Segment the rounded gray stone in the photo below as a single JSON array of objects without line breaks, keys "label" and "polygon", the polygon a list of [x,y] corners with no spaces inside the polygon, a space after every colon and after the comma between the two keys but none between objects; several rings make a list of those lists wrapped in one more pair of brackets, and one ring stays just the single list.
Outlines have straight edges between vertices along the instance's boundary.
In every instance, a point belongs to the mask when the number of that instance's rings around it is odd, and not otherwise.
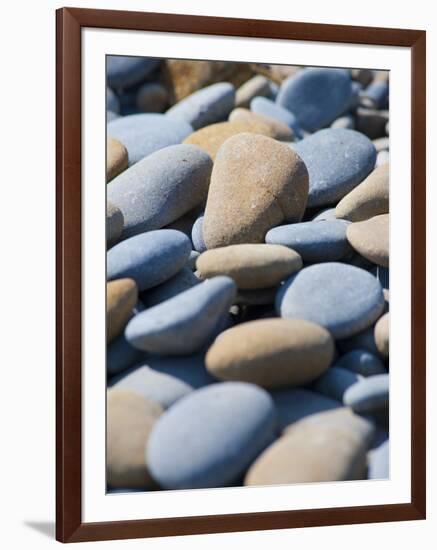
[{"label": "rounded gray stone", "polygon": [[335,366],[352,371],[364,377],[380,374],[385,374],[387,371],[381,359],[377,356],[364,349],[355,349],[343,355],[335,362]]},{"label": "rounded gray stone", "polygon": [[343,368],[332,366],[313,384],[313,389],[317,392],[341,403],[343,399],[344,394],[348,388],[358,382],[360,378],[357,374]]},{"label": "rounded gray stone", "polygon": [[106,61],[106,73],[109,86],[115,89],[123,89],[131,87],[145,79],[159,63],[159,59],[143,57],[127,56],[119,56],[109,55]]},{"label": "rounded gray stone", "polygon": [[389,374],[381,374],[361,379],[360,381],[349,388],[345,393],[343,398],[343,402],[346,406],[350,406],[355,412],[364,413],[371,413],[388,407],[389,393]]},{"label": "rounded gray stone", "polygon": [[191,234],[191,238],[193,243],[194,248],[197,252],[202,253],[207,250],[203,237],[203,224],[204,216],[202,215],[197,218],[197,219],[193,225]]},{"label": "rounded gray stone", "polygon": [[160,285],[157,286],[142,293],[141,298],[147,307],[152,307],[181,293],[198,284],[200,281],[189,267],[185,267],[170,279]]}]

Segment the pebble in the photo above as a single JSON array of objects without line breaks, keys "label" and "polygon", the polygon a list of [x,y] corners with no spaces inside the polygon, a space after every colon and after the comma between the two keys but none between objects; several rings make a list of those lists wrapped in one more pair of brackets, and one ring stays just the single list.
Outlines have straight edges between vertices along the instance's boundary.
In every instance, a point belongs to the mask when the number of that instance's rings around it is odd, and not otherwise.
[{"label": "pebble", "polygon": [[113,90],[111,88],[107,87],[106,92],[107,92],[106,97],[106,107],[107,111],[110,111],[116,114],[120,113],[120,102],[117,96]]},{"label": "pebble", "polygon": [[339,402],[342,402],[345,391],[350,387],[359,381],[360,377],[355,373],[340,367],[332,366],[313,384],[313,388],[316,392],[328,397]]},{"label": "pebble", "polygon": [[131,344],[141,350],[164,355],[181,355],[194,353],[202,348],[214,336],[217,329],[227,315],[235,297],[236,289],[235,285],[230,277],[216,277],[193,287],[143,312],[132,319],[127,326],[125,331],[126,337]]},{"label": "pebble", "polygon": [[377,448],[373,450],[368,453],[368,479],[389,479],[389,441],[387,440]]},{"label": "pebble", "polygon": [[190,253],[189,260],[188,258],[187,266],[193,271],[197,270],[196,269],[196,265],[197,259],[200,255],[200,253],[195,250],[192,250]]},{"label": "pebble", "polygon": [[196,389],[217,382],[205,368],[205,352],[204,351],[187,356],[169,356],[147,355],[147,365],[156,372],[166,374],[178,379]]},{"label": "pebble", "polygon": [[375,79],[362,93],[361,102],[363,106],[370,108],[382,109],[382,108],[386,107],[388,100],[388,96],[389,90],[388,81],[386,80]]},{"label": "pebble", "polygon": [[250,467],[245,479],[245,485],[270,485],[317,482],[327,482],[366,479],[366,453],[373,437],[374,429],[371,423],[344,408],[340,408],[309,416],[291,425],[284,435],[267,448]]},{"label": "pebble", "polygon": [[163,229],[137,235],[119,243],[109,250],[107,254],[107,276],[109,280],[128,277],[135,281],[140,292],[158,285],[173,277],[186,264],[191,250],[191,244],[188,238],[183,233],[168,229]]},{"label": "pebble", "polygon": [[179,144],[190,134],[193,132],[191,125],[184,121],[172,119],[163,114],[149,113],[141,113],[120,117],[108,123],[107,128],[108,137],[114,138],[120,141],[127,149],[129,160],[129,165],[132,165],[151,154],[159,150],[172,145]]},{"label": "pebble", "polygon": [[373,139],[373,143],[377,152],[378,153],[382,151],[388,151],[389,149],[389,144],[390,142],[389,137],[385,136],[384,137],[378,138],[374,140]]},{"label": "pebble", "polygon": [[278,292],[276,300],[276,308],[282,317],[293,319],[305,319],[319,324],[329,330],[334,338],[346,338],[363,330],[372,324],[380,315],[384,307],[384,297],[380,283],[370,274],[362,269],[342,263],[329,262],[308,266],[290,277]]},{"label": "pebble", "polygon": [[335,210],[335,208],[325,208],[321,210],[312,218],[312,221],[323,221],[330,220],[328,221],[334,220],[336,219]]},{"label": "pebble", "polygon": [[194,249],[200,253],[205,252],[207,249],[203,237],[203,221],[204,217],[202,213],[202,215],[198,217],[192,227],[191,237]]},{"label": "pebble", "polygon": [[107,341],[110,342],[116,338],[123,330],[129,319],[132,315],[133,310],[137,302],[138,296],[138,290],[134,280],[125,278],[108,282],[106,286],[107,331]]},{"label": "pebble", "polygon": [[244,133],[231,137],[222,145],[214,163],[203,225],[203,238],[208,249],[235,244],[264,242],[265,235],[270,228],[283,222],[296,222],[301,220],[305,209],[308,190],[308,173],[302,160],[287,146],[267,137],[255,134]]},{"label": "pebble", "polygon": [[377,349],[374,336],[374,324],[371,324],[369,327],[355,334],[348,338],[342,339],[337,340],[337,344],[342,353],[346,353],[355,349],[362,349],[366,350],[374,355],[379,355],[378,349]]},{"label": "pebble", "polygon": [[129,390],[115,389],[110,389],[107,394],[106,468],[108,485],[114,488],[137,488],[150,487],[153,483],[146,464],[144,453],[144,449],[153,426],[162,413],[162,409],[160,405]]},{"label": "pebble", "polygon": [[238,107],[248,108],[250,106],[251,100],[257,96],[270,97],[271,93],[271,81],[263,75],[255,75],[239,87],[236,92],[235,101],[235,106]]},{"label": "pebble", "polygon": [[382,357],[387,358],[389,355],[389,313],[386,313],[379,319],[375,325],[374,333],[375,343],[378,350]]},{"label": "pebble", "polygon": [[286,78],[295,74],[301,70],[301,66],[280,65],[260,63],[256,63],[251,65],[256,72],[264,75],[273,80],[274,82],[279,84],[285,80]]},{"label": "pebble", "polygon": [[139,362],[143,359],[144,353],[131,346],[129,342],[126,339],[124,333],[122,333],[107,346],[107,363],[106,365],[108,377],[112,377],[120,374]]},{"label": "pebble", "polygon": [[320,326],[303,320],[271,319],[261,319],[238,325],[219,335],[208,351],[206,357],[206,367],[212,375],[221,380],[237,380],[254,383],[267,388],[276,388],[302,385],[310,382],[317,378],[329,367],[334,355],[334,345],[330,334]]},{"label": "pebble", "polygon": [[139,89],[136,95],[136,105],[139,110],[143,112],[156,113],[162,113],[168,105],[169,99],[168,93],[165,87],[158,83],[149,82],[142,85]]},{"label": "pebble", "polygon": [[351,245],[359,254],[373,263],[383,267],[389,267],[389,214],[382,214],[363,221],[353,223],[349,225],[346,232],[348,241]]},{"label": "pebble", "polygon": [[196,130],[213,123],[225,120],[235,105],[235,88],[231,83],[225,82],[220,82],[198,90],[177,103],[166,112],[166,116],[170,119],[175,120],[181,120],[187,122]]},{"label": "pebble", "polygon": [[330,127],[334,129],[355,129],[355,120],[353,116],[353,115],[348,114],[350,115],[345,115],[340,117],[333,121]]},{"label": "pebble", "polygon": [[281,245],[288,247],[298,253],[306,263],[313,263],[342,260],[352,250],[346,237],[347,222],[340,220],[331,220],[327,221],[312,221],[279,226],[272,229],[266,234],[266,243]]},{"label": "pebble", "polygon": [[239,289],[260,289],[275,286],[302,267],[302,260],[298,253],[283,246],[278,245],[254,244],[238,244],[206,251],[200,255],[196,263],[200,278],[209,278],[219,275],[226,275],[232,278]]},{"label": "pebble", "polygon": [[388,111],[384,111],[359,107],[355,112],[356,130],[364,134],[368,137],[373,140],[386,135],[386,126],[389,116]]},{"label": "pebble", "polygon": [[160,62],[159,59],[143,57],[125,56],[117,56],[111,55],[106,57],[106,72],[108,84],[112,89],[123,89],[131,87],[137,84],[146,78],[157,66]]},{"label": "pebble", "polygon": [[120,238],[122,234],[124,226],[124,220],[123,215],[120,209],[110,201],[107,201],[106,208],[106,238],[108,247],[109,247],[116,243]]},{"label": "pebble", "polygon": [[264,97],[255,97],[250,104],[250,108],[253,113],[258,113],[258,114],[270,117],[287,126],[292,130],[294,135],[301,137],[301,131],[295,115],[285,108],[271,100]]},{"label": "pebble", "polygon": [[389,151],[385,150],[378,152],[376,161],[375,166],[377,167],[389,164],[390,160],[390,156]]},{"label": "pebble", "polygon": [[124,225],[123,238],[130,237],[139,233],[161,228],[176,220],[191,210],[206,199],[212,167],[212,162],[209,156],[199,148],[193,145],[180,144],[168,147],[154,153],[128,169],[111,181],[107,188],[108,199],[119,207],[124,217]]},{"label": "pebble", "polygon": [[182,292],[191,288],[200,282],[199,278],[197,277],[189,267],[183,267],[178,273],[168,280],[161,284],[151,289],[147,290],[142,293],[141,298],[146,307],[150,307],[154,306],[176,296]]},{"label": "pebble", "polygon": [[381,359],[377,356],[364,349],[355,349],[341,356],[335,363],[335,367],[340,367],[356,373],[364,377],[372,376],[379,374],[383,374],[387,372]]},{"label": "pebble", "polygon": [[365,136],[353,130],[341,129],[324,129],[292,145],[297,154],[302,158],[309,172],[309,184],[308,207],[318,207],[329,206],[337,202],[364,180],[373,169],[376,161],[376,151],[372,142]]},{"label": "pebble", "polygon": [[107,141],[106,171],[106,178],[107,182],[108,182],[125,170],[128,166],[128,154],[126,149],[122,143],[115,139],[109,138]]},{"label": "pebble", "polygon": [[348,72],[342,69],[322,68],[308,68],[300,71],[287,79],[282,84],[277,99],[277,103],[295,114],[301,127],[308,131],[313,132],[328,125],[346,110],[349,105],[352,94],[351,80]]},{"label": "pebble", "polygon": [[359,413],[369,413],[383,409],[388,408],[389,390],[389,374],[381,374],[361,379],[347,390],[344,395],[343,400],[344,405],[350,407],[355,411]]},{"label": "pebble", "polygon": [[253,112],[247,109],[241,108],[235,108],[229,116],[229,121],[235,123],[240,122],[240,123],[244,122],[254,124],[265,124],[269,129],[269,136],[275,139],[285,141],[291,141],[294,136],[293,132],[290,127],[272,117]]},{"label": "pebble", "polygon": [[223,383],[210,386],[193,392],[166,411],[156,424],[149,439],[146,453],[148,467],[153,476],[164,489],[210,488],[227,486],[238,479],[250,464],[264,449],[273,440],[276,427],[276,414],[272,399],[267,392],[251,384],[237,383]]}]

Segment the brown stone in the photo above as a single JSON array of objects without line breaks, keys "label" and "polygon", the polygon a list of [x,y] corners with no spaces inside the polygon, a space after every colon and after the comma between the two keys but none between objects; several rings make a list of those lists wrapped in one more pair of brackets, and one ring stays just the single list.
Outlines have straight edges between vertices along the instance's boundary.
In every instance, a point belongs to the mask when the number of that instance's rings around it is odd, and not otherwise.
[{"label": "brown stone", "polygon": [[124,145],[119,141],[113,138],[108,138],[107,143],[107,153],[106,176],[107,182],[113,179],[128,167],[128,154],[126,149]]},{"label": "brown stone", "polygon": [[376,346],[380,354],[386,359],[389,355],[389,313],[385,313],[375,324],[374,334]]},{"label": "brown stone", "polygon": [[261,74],[266,76],[275,82],[279,84],[284,80],[289,77],[295,75],[301,68],[300,66],[286,65],[282,65],[266,64],[259,63],[255,64],[250,65],[256,73]]},{"label": "brown stone", "polygon": [[271,81],[263,75],[255,75],[239,87],[236,92],[235,103],[236,107],[241,107],[248,108],[252,99],[257,96],[270,97],[271,93]]},{"label": "brown stone", "polygon": [[362,256],[368,260],[378,265],[385,267],[389,267],[389,214],[383,214],[371,218],[367,220],[350,224],[347,229],[346,234],[348,240],[352,247]]},{"label": "brown stone", "polygon": [[235,109],[229,114],[229,122],[256,122],[263,123],[269,126],[271,134],[270,137],[283,141],[292,141],[294,137],[293,132],[287,125],[271,117],[259,113],[255,113],[247,109],[245,109],[240,107]]},{"label": "brown stone", "polygon": [[110,342],[122,332],[127,322],[132,315],[132,311],[138,299],[138,291],[137,286],[134,280],[127,278],[110,281],[107,284],[107,341]]}]

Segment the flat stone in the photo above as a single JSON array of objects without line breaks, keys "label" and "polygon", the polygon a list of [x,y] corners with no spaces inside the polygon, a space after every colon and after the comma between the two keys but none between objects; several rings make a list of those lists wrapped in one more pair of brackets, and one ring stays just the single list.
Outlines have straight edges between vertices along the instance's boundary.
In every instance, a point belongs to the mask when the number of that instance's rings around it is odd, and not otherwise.
[{"label": "flat stone", "polygon": [[383,214],[371,218],[367,220],[350,224],[347,229],[347,238],[352,247],[362,256],[372,262],[380,266],[389,267],[389,214]]},{"label": "flat stone", "polygon": [[168,147],[149,156],[122,173],[107,186],[107,198],[121,209],[124,217],[124,225],[123,238],[166,226],[191,210],[206,199],[212,167],[212,161],[206,153],[196,146],[182,144]]},{"label": "flat stone", "polygon": [[166,411],[155,427],[150,437],[147,448],[147,464],[153,476],[164,489],[181,489],[219,487],[227,486],[239,478],[250,464],[273,439],[276,426],[276,414],[272,400],[268,393],[254,385],[241,383],[223,383],[210,386],[193,392]]},{"label": "flat stone", "polygon": [[278,245],[254,244],[238,244],[206,251],[200,255],[196,263],[200,278],[209,278],[218,275],[226,275],[232,278],[239,289],[260,289],[275,286],[302,267],[302,260],[298,253],[283,246]]},{"label": "flat stone", "polygon": [[237,380],[254,383],[267,388],[276,388],[301,385],[311,382],[322,374],[329,366],[333,358],[334,346],[330,334],[320,326],[303,320],[269,319],[262,319],[238,325],[220,334],[208,351],[206,358],[206,367],[212,375],[221,380]]},{"label": "flat stone", "polygon": [[106,365],[108,377],[114,377],[127,370],[134,365],[142,361],[144,357],[144,352],[138,350],[132,346],[130,344],[126,339],[124,333],[122,333],[109,344],[107,348],[107,365]]},{"label": "flat stone", "polygon": [[146,307],[151,307],[170,299],[200,283],[199,279],[189,267],[184,267],[174,276],[163,283],[151,289],[144,291],[141,296],[142,300]]},{"label": "flat stone", "polygon": [[116,243],[120,238],[122,234],[124,226],[124,220],[123,215],[120,209],[110,201],[107,201],[106,206],[106,235],[107,243],[108,247],[109,247]]},{"label": "flat stone", "polygon": [[169,96],[165,87],[159,83],[153,82],[147,82],[140,87],[136,95],[136,105],[141,112],[163,113],[169,102]]},{"label": "flat stone", "polygon": [[107,341],[110,342],[121,333],[131,316],[138,298],[138,291],[135,281],[131,279],[125,278],[107,282],[107,297],[106,301],[107,315]]},{"label": "flat stone", "polygon": [[371,413],[388,407],[389,393],[389,374],[381,374],[361,379],[347,390],[344,395],[343,400],[344,405],[350,407],[355,411],[361,413]]},{"label": "flat stone", "polygon": [[107,141],[106,171],[106,178],[108,182],[125,170],[128,166],[128,154],[126,149],[122,143],[115,139],[109,138]]},{"label": "flat stone", "polygon": [[377,448],[372,450],[368,453],[368,479],[389,479],[389,440],[388,439]]},{"label": "flat stone", "polygon": [[245,478],[245,485],[271,485],[301,483],[342,481],[366,479],[366,453],[373,437],[374,429],[371,423],[343,407],[309,416],[291,425],[284,435],[267,448],[250,467]]},{"label": "flat stone", "polygon": [[235,106],[238,107],[248,108],[250,106],[251,100],[257,96],[270,97],[271,93],[271,81],[263,75],[255,75],[240,86],[236,91]]},{"label": "flat stone", "polygon": [[384,297],[380,283],[369,273],[362,269],[342,263],[330,262],[321,264],[316,264],[305,268],[290,277],[278,292],[276,300],[276,308],[282,317],[293,319],[305,319],[321,325],[331,332],[334,338],[346,338],[363,330],[372,324],[380,315],[384,307]]},{"label": "flat stone", "polygon": [[387,371],[381,359],[377,356],[364,349],[354,349],[337,359],[334,366],[351,371],[361,376],[366,377],[386,373]]},{"label": "flat stone", "polygon": [[135,281],[140,292],[158,285],[173,277],[187,262],[191,249],[191,244],[188,238],[182,233],[174,230],[164,229],[141,234],[121,242],[109,250],[107,254],[107,276],[108,280],[124,278],[128,277]]},{"label": "flat stone", "polygon": [[270,228],[284,222],[296,222],[301,220],[305,209],[308,189],[308,173],[302,160],[287,146],[267,137],[255,134],[245,133],[230,137],[221,147],[215,161],[209,190],[203,225],[203,238],[208,249],[235,244],[264,242],[265,235]]},{"label": "flat stone", "polygon": [[307,68],[288,78],[282,84],[277,99],[277,103],[295,114],[300,125],[304,129],[313,132],[328,125],[346,110],[349,105],[352,94],[351,80],[348,72],[342,69],[322,68]]},{"label": "flat stone", "polygon": [[265,97],[255,97],[250,104],[250,108],[252,112],[272,118],[289,127],[293,132],[293,136],[301,137],[301,130],[297,120],[296,116],[287,109]]},{"label": "flat stone", "polygon": [[309,184],[308,207],[316,207],[329,206],[336,203],[365,179],[375,166],[376,156],[376,151],[372,142],[365,136],[353,130],[341,129],[324,129],[296,143],[290,145],[303,160],[309,172]]},{"label": "flat stone", "polygon": [[382,357],[387,358],[389,355],[389,313],[386,313],[379,319],[375,325],[374,333],[375,343],[378,350]]},{"label": "flat stone", "polygon": [[133,86],[144,80],[161,61],[158,59],[154,58],[127,56],[117,56],[111,55],[106,57],[106,75],[109,87],[116,89],[125,89]]},{"label": "flat stone", "polygon": [[235,109],[229,114],[229,122],[243,122],[255,124],[265,124],[269,129],[269,134],[272,138],[285,141],[291,141],[294,136],[293,132],[290,127],[274,118],[251,111],[240,107]]},{"label": "flat stone", "polygon": [[108,485],[114,488],[137,488],[150,487],[153,483],[145,461],[144,450],[153,426],[158,418],[163,413],[160,405],[129,390],[115,389],[110,389],[107,394],[106,468]]},{"label": "flat stone", "polygon": [[216,277],[183,292],[149,309],[134,317],[129,323],[125,331],[126,337],[133,346],[144,351],[166,355],[181,355],[194,353],[202,348],[215,334],[217,327],[227,315],[235,297],[236,289],[235,285],[230,277]]},{"label": "flat stone", "polygon": [[304,262],[311,263],[342,260],[352,250],[346,237],[347,222],[340,220],[330,220],[328,221],[313,221],[297,223],[275,227],[266,234],[266,243],[281,245],[288,247],[299,254]]},{"label": "flat stone", "polygon": [[133,114],[117,118],[108,123],[107,128],[108,137],[117,139],[126,147],[129,159],[129,165],[132,165],[156,151],[172,145],[179,144],[190,134],[194,131],[191,125],[184,121],[180,120],[174,120],[162,114],[148,113],[142,114]]},{"label": "flat stone", "polygon": [[313,389],[317,392],[339,402],[342,402],[345,391],[351,386],[359,381],[360,377],[355,373],[340,367],[332,366],[325,372],[322,375],[313,385]]}]

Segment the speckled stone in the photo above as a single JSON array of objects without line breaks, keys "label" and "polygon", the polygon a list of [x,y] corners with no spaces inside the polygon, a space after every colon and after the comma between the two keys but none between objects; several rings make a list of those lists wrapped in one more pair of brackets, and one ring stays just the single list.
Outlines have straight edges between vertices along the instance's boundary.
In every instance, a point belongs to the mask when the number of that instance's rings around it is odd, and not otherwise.
[{"label": "speckled stone", "polygon": [[108,280],[128,277],[133,279],[137,284],[139,291],[154,287],[169,279],[177,273],[186,263],[191,250],[191,244],[188,238],[182,233],[174,230],[164,229],[141,234],[121,242],[109,250],[107,254],[107,276]]},{"label": "speckled stone", "polygon": [[389,266],[389,214],[383,214],[371,218],[367,220],[350,224],[347,229],[347,238],[352,247],[362,256],[375,264],[385,267]]},{"label": "speckled stone", "polygon": [[240,244],[209,250],[201,254],[197,261],[197,267],[200,278],[209,278],[218,275],[226,275],[232,278],[239,289],[258,289],[276,286],[283,280],[302,267],[302,260],[298,253],[285,247],[278,245],[254,244]]},{"label": "speckled stone", "polygon": [[108,123],[107,128],[108,137],[114,138],[120,141],[127,148],[129,160],[129,165],[133,165],[142,159],[155,152],[171,145],[180,144],[187,136],[193,132],[191,125],[184,121],[171,119],[162,114],[149,113],[145,114],[141,113],[120,117]]},{"label": "speckled stone", "polygon": [[122,333],[112,342],[111,342],[107,348],[107,373],[109,378],[120,374],[139,362],[144,358],[144,352],[138,350],[132,346],[130,344],[126,339],[124,333]]},{"label": "speckled stone", "polygon": [[115,205],[109,201],[107,201],[106,208],[106,235],[107,245],[111,246],[117,242],[120,238],[122,234],[124,225],[124,220],[123,215],[120,209]]},{"label": "speckled stone", "polygon": [[383,374],[387,372],[381,359],[377,356],[363,349],[355,349],[343,355],[335,362],[335,366],[352,371],[364,377],[372,376],[379,374]]},{"label": "speckled stone", "polygon": [[107,188],[108,199],[120,208],[124,217],[124,238],[155,229],[159,229],[176,220],[206,199],[212,167],[212,161],[206,153],[196,146],[182,144],[168,147],[149,156],[124,172],[110,182]]},{"label": "speckled stone", "polygon": [[372,324],[380,315],[384,307],[384,298],[381,285],[372,275],[362,269],[342,263],[330,262],[321,264],[316,264],[305,268],[290,277],[278,292],[276,300],[276,308],[282,317],[293,319],[305,319],[319,324],[329,330],[335,338],[346,338],[363,330]]},{"label": "speckled stone", "polygon": [[352,250],[346,237],[347,222],[340,220],[331,220],[327,221],[312,221],[285,225],[273,228],[266,235],[266,243],[283,245],[295,251],[301,256],[303,261],[307,263],[312,263],[341,260],[347,256]]},{"label": "speckled stone", "polygon": [[128,166],[128,154],[126,149],[122,143],[115,139],[109,138],[107,141],[106,173],[107,182],[111,180],[126,169]]},{"label": "speckled stone", "polygon": [[250,467],[245,479],[245,485],[269,485],[366,479],[366,453],[373,437],[374,429],[371,423],[344,408],[340,408],[309,416],[291,425],[284,435],[267,448]]},{"label": "speckled stone", "polygon": [[375,343],[378,350],[382,357],[387,358],[389,355],[389,313],[386,313],[379,319],[375,325],[374,333]]},{"label": "speckled stone", "polygon": [[332,366],[313,384],[313,389],[317,392],[339,402],[342,402],[345,391],[354,384],[359,381],[360,377],[355,373],[343,368]]},{"label": "speckled stone", "polygon": [[203,234],[205,243],[208,249],[233,244],[264,242],[265,235],[270,228],[283,222],[301,221],[305,208],[308,189],[308,173],[302,160],[287,146],[267,137],[255,134],[244,133],[231,137],[222,145],[214,163],[203,225]]},{"label": "speckled stone", "polygon": [[329,366],[333,358],[334,348],[332,339],[328,332],[316,324],[301,320],[269,319],[262,319],[241,324],[222,333],[210,348],[206,356],[206,367],[212,375],[221,380],[237,380],[254,383],[269,388],[276,388],[301,385],[311,382],[323,373]]},{"label": "speckled stone", "polygon": [[107,297],[106,301],[107,317],[107,341],[110,342],[121,333],[131,316],[138,298],[138,292],[136,284],[132,279],[125,278],[107,282]]},{"label": "speckled stone", "polygon": [[144,450],[154,423],[162,413],[162,409],[160,405],[129,390],[110,389],[107,394],[107,426],[106,449],[107,484],[113,488],[137,488],[150,487],[153,482],[148,471],[144,455]]},{"label": "speckled stone", "polygon": [[348,72],[342,69],[322,68],[308,68],[300,71],[295,75],[290,77],[282,83],[277,99],[277,103],[295,114],[301,127],[312,132],[329,124],[348,108],[352,94],[351,80]]},{"label": "speckled stone", "polygon": [[200,281],[189,267],[185,267],[170,279],[159,285],[142,293],[141,298],[146,307],[151,307],[171,298],[198,284]]},{"label": "speckled stone", "polygon": [[235,88],[231,83],[225,82],[220,82],[198,90],[177,103],[167,111],[166,116],[171,119],[180,120],[184,121],[191,125],[194,129],[198,129],[213,123],[225,120],[235,105]]},{"label": "speckled stone", "polygon": [[107,90],[106,99],[106,107],[107,111],[110,111],[116,114],[120,113],[120,102],[117,96],[113,90],[111,88],[107,87],[106,92]]},{"label": "speckled stone", "polygon": [[253,112],[247,109],[241,108],[236,108],[229,114],[229,121],[234,123],[243,122],[254,124],[265,124],[269,129],[269,134],[272,138],[285,141],[291,141],[294,136],[293,132],[290,127],[274,118],[268,116]]},{"label": "speckled stone", "polygon": [[355,411],[361,413],[369,413],[388,407],[389,391],[389,374],[381,374],[361,379],[344,393],[343,402],[346,406],[350,407]]},{"label": "speckled stone", "polygon": [[329,206],[337,202],[365,179],[375,166],[376,156],[376,151],[372,142],[365,136],[353,130],[341,129],[324,129],[298,142],[291,145],[305,163],[309,173],[309,184],[308,207],[315,207]]},{"label": "speckled stone", "polygon": [[195,391],[166,411],[155,427],[150,437],[146,453],[148,466],[153,476],[164,489],[180,489],[216,487],[223,487],[237,480],[250,464],[273,439],[276,426],[276,414],[272,400],[267,392],[251,384],[235,383],[214,384],[214,385]]},{"label": "speckled stone", "polygon": [[368,454],[368,479],[389,479],[389,440],[387,440],[375,449],[371,450]]},{"label": "speckled stone", "polygon": [[238,107],[248,108],[252,99],[257,96],[270,97],[271,93],[271,81],[263,75],[255,75],[240,86],[236,91],[235,106]]},{"label": "speckled stone", "polygon": [[255,97],[250,104],[251,111],[274,119],[284,124],[293,130],[293,136],[302,137],[300,128],[296,116],[287,109],[265,97]]},{"label": "speckled stone", "polygon": [[119,56],[109,55],[106,60],[106,72],[108,84],[112,89],[123,89],[131,87],[137,84],[146,78],[151,72],[159,64],[160,60],[152,58],[128,56]]},{"label": "speckled stone", "polygon": [[136,105],[139,110],[143,112],[162,113],[168,105],[169,99],[168,93],[165,87],[158,83],[154,82],[148,82],[140,87],[136,95]]}]

